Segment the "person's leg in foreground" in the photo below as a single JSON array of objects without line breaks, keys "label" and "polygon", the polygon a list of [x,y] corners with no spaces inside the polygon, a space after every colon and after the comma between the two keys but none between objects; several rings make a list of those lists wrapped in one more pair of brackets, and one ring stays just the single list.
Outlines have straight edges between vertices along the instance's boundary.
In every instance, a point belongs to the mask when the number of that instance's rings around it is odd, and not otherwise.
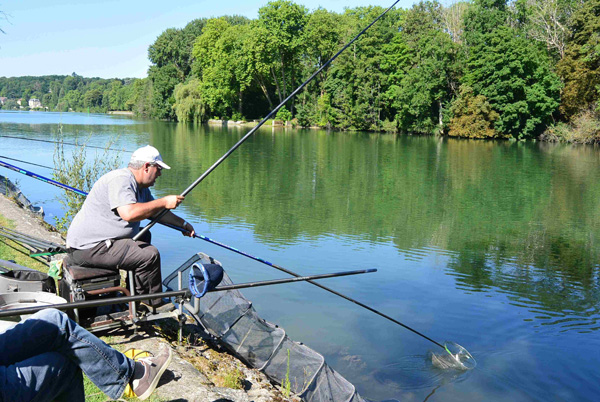
[{"label": "person's leg in foreground", "polygon": [[131,382],[134,393],[141,399],[147,398],[153,391],[171,359],[171,351],[168,347],[154,357],[135,362],[109,346],[92,334],[69,319],[65,313],[52,309],[47,309],[33,315],[0,335],[0,400],[7,401],[84,400],[82,370],[102,392],[115,400],[122,395],[127,384]]}]

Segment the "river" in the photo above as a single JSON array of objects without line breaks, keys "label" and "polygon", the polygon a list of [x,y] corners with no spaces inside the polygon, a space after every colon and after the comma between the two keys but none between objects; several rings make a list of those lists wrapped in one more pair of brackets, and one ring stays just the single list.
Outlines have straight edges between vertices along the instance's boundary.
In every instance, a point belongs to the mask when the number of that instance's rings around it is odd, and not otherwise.
[{"label": "river", "polygon": [[[600,151],[596,147],[527,142],[496,142],[265,127],[255,134],[188,195],[176,212],[194,225],[197,232],[304,275],[377,267],[378,273],[325,280],[321,283],[375,308],[439,342],[454,341],[468,349],[479,364],[469,372],[441,372],[427,363],[428,353],[439,349],[436,345],[360,307],[304,282],[243,291],[262,317],[285,328],[291,339],[301,341],[324,355],[329,364],[352,382],[363,397],[375,399],[462,401],[531,401],[597,400],[600,389],[599,351],[600,211]],[[85,141],[99,147],[118,135],[115,147],[130,151],[147,144],[156,146],[172,169],[163,173],[152,190],[156,197],[181,192],[247,132],[245,128],[188,125],[132,119],[120,116],[31,112],[0,112],[0,135],[53,141],[60,122],[66,141]],[[190,239],[164,227],[154,227],[153,241],[162,253],[164,276],[200,250],[221,261],[235,283],[286,277],[271,268],[199,240]],[[50,170],[3,159],[7,157],[53,166],[53,144],[1,137],[0,159],[50,177]],[[58,201],[62,190],[3,168],[0,173],[15,181],[34,204],[44,206],[48,223],[64,213]],[[124,166],[129,155],[123,154]]]}]

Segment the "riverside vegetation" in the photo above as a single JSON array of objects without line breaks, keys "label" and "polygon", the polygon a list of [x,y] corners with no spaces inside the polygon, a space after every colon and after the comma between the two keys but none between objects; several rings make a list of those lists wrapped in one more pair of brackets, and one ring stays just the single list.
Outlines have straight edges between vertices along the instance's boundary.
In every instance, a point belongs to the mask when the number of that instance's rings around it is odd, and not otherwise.
[{"label": "riverside vegetation", "polygon": [[[432,134],[473,138],[541,139],[595,144],[600,138],[600,0],[474,0],[445,6],[436,1],[421,1],[410,8],[394,10],[376,24],[281,111],[278,118],[292,121],[301,126],[316,126],[348,130],[394,131],[415,134]],[[382,7],[356,7],[337,14],[321,8],[312,11],[290,0],[271,1],[260,9],[256,19],[234,16],[195,19],[182,28],[168,28],[149,46],[148,57],[152,64],[145,79],[113,79],[85,78],[77,75],[63,76],[0,78],[0,96],[9,98],[3,108],[15,108],[15,98],[37,98],[50,110],[94,111],[129,110],[140,116],[189,122],[204,122],[210,118],[242,120],[261,118],[382,11]]]}]

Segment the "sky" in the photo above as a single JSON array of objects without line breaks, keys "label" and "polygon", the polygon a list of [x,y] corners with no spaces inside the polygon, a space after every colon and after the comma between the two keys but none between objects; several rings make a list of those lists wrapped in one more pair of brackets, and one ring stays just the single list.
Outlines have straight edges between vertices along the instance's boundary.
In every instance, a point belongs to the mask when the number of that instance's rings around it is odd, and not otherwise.
[{"label": "sky", "polygon": [[[170,1],[146,0],[0,0],[0,28],[5,32],[0,34],[0,77],[55,75],[68,75],[74,72],[81,76],[108,78],[146,77],[150,63],[147,57],[148,48],[162,32],[169,28],[182,28],[193,19],[216,17],[224,15],[242,15],[252,19],[257,18],[259,8],[267,4],[268,0],[219,0],[174,0]],[[296,0],[296,4],[301,4],[312,10],[321,7],[330,11],[343,12],[344,8],[374,5],[388,8],[395,0]],[[401,0],[396,7],[409,8],[415,0]]]}]

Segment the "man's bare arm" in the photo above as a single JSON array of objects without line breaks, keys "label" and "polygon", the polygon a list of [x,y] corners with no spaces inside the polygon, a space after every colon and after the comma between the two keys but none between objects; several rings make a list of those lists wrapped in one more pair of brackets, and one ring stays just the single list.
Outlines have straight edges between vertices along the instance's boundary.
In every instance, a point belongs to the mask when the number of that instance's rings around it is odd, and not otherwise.
[{"label": "man's bare arm", "polygon": [[174,209],[183,201],[184,197],[177,195],[171,195],[147,202],[131,204],[117,207],[117,212],[121,218],[129,222],[136,222],[151,218],[164,209]]}]

